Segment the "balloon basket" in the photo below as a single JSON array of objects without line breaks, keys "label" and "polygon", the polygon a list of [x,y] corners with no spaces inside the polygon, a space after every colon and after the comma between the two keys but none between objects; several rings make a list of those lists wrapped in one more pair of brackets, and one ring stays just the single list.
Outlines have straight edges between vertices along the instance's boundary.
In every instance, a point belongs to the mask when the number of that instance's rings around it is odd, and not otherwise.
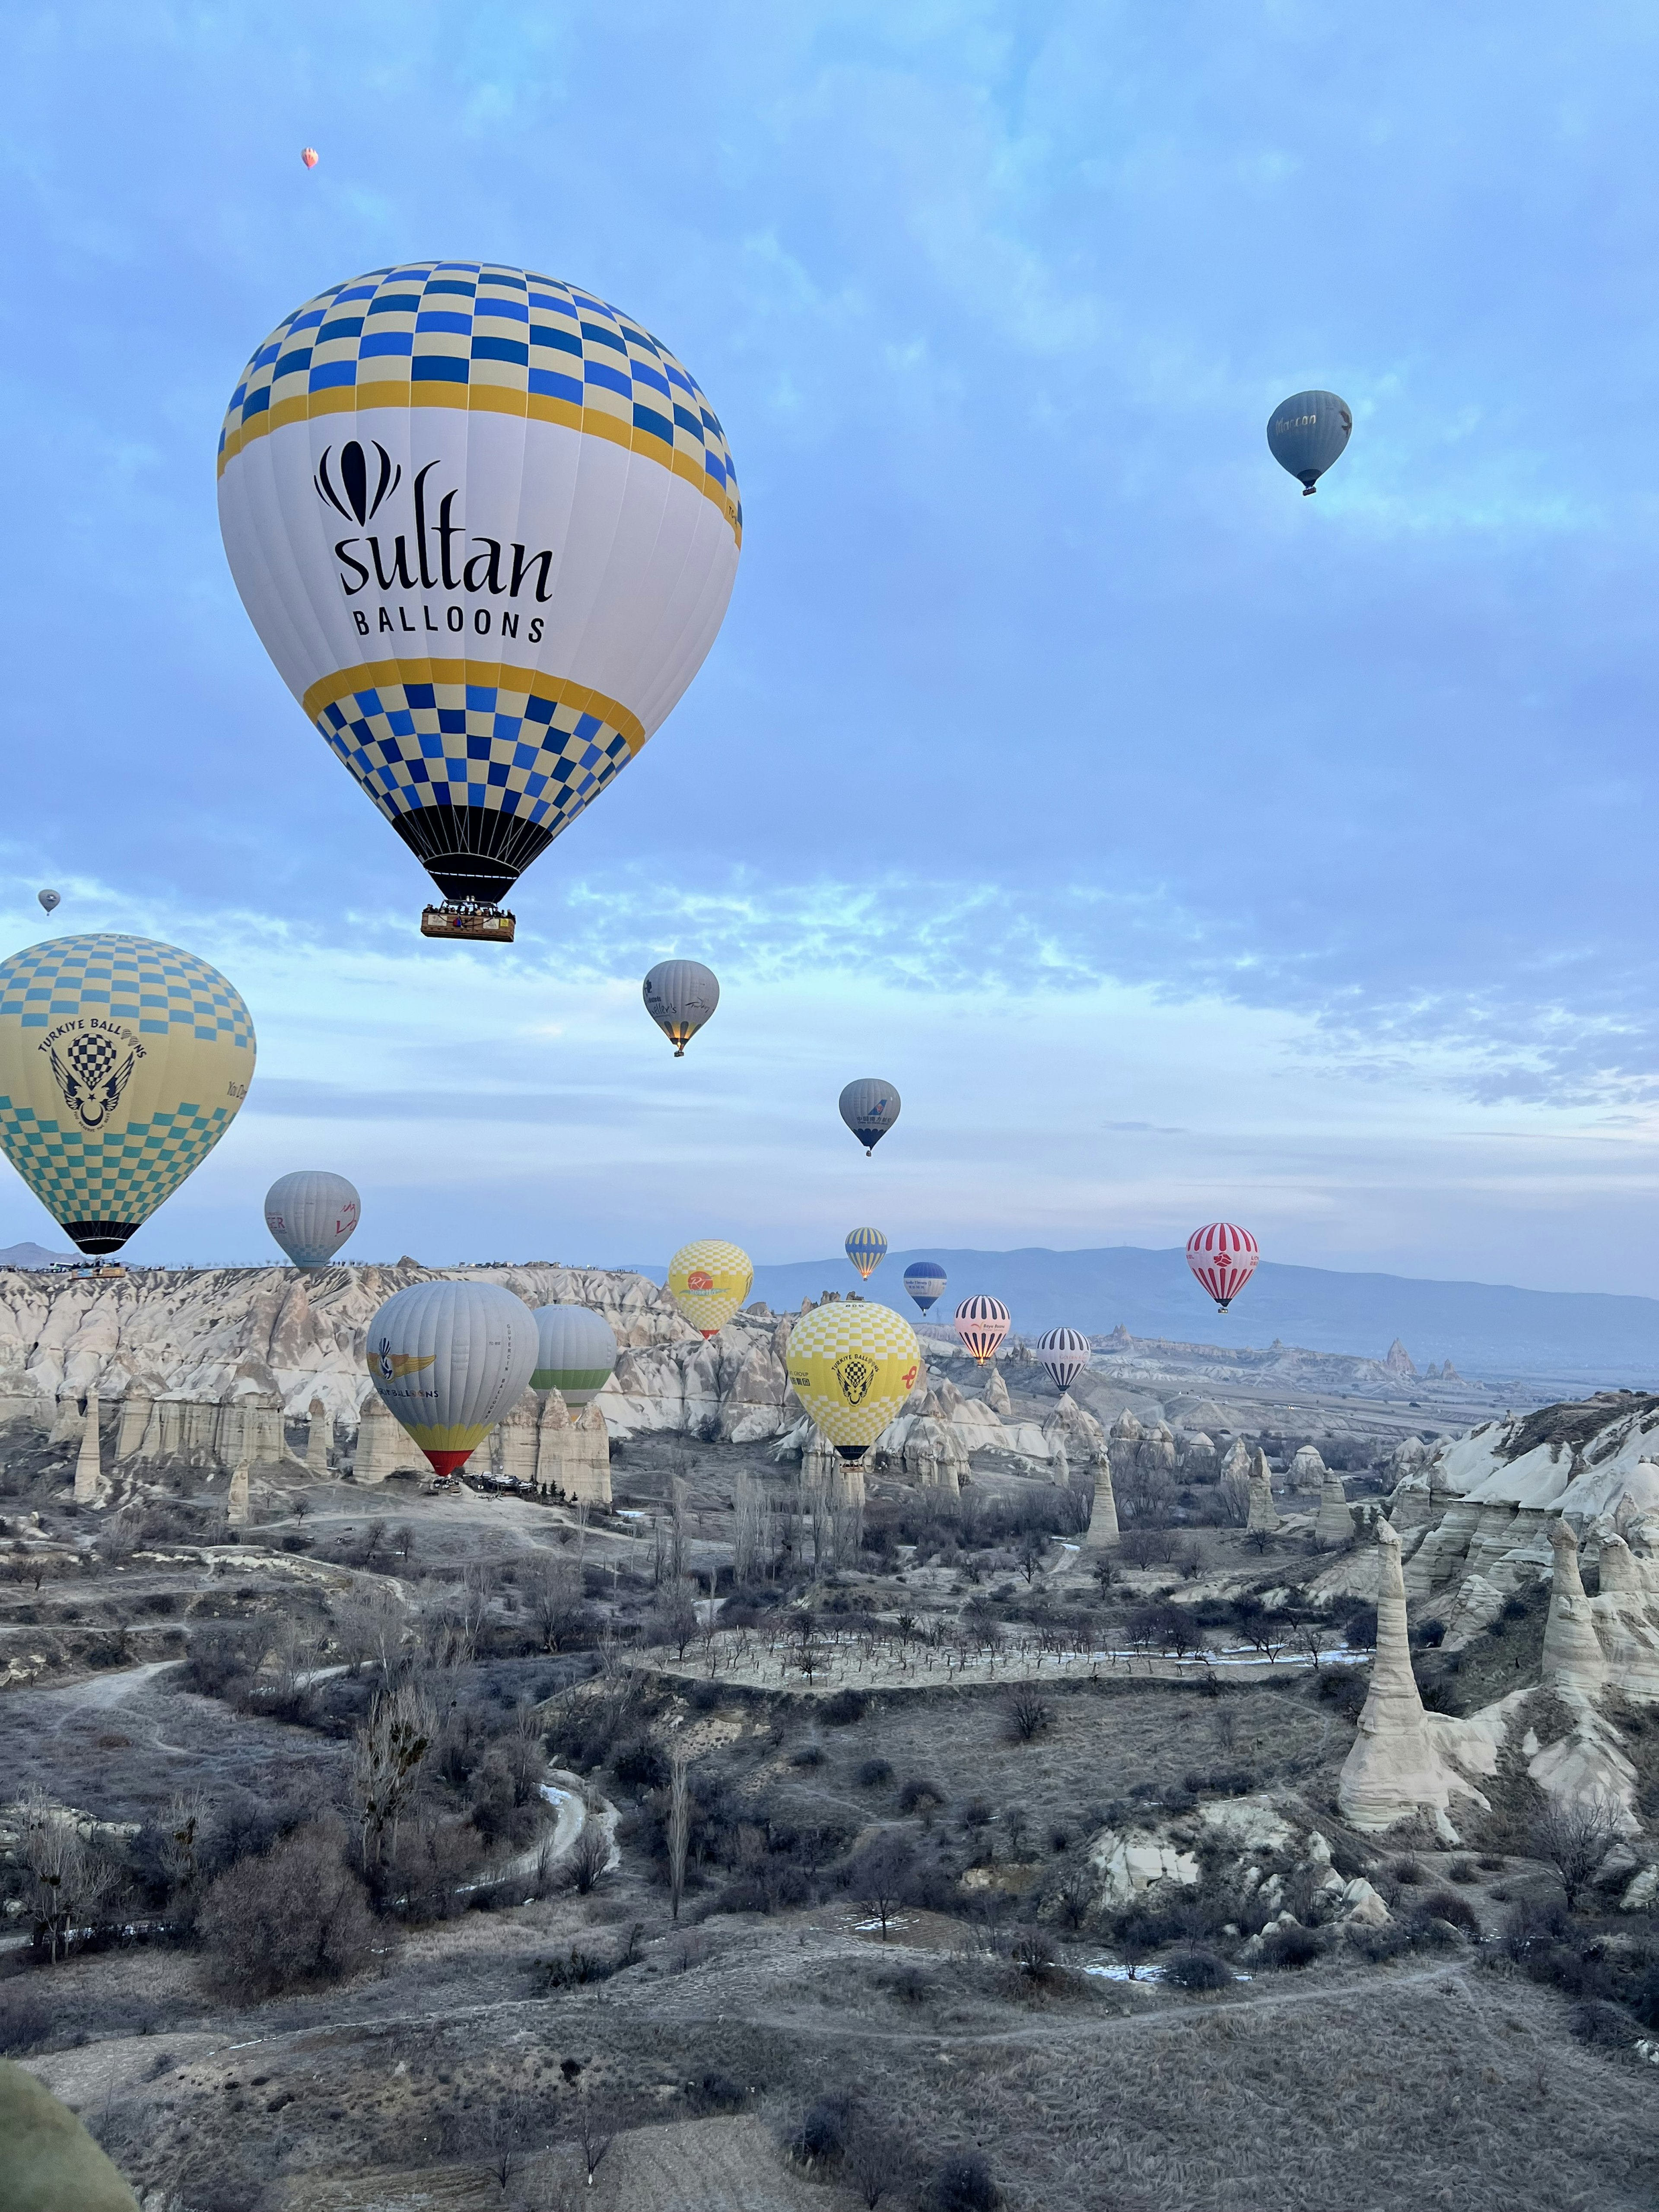
[{"label": "balloon basket", "polygon": [[441,906],[429,906],[422,910],[420,933],[427,938],[505,943],[514,941],[515,917],[511,912],[488,905],[469,902],[447,902]]}]

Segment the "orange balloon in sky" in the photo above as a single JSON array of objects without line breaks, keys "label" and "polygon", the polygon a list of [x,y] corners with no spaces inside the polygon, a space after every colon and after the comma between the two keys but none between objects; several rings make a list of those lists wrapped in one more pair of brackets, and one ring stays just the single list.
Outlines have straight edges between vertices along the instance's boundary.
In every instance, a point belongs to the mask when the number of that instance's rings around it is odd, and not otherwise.
[{"label": "orange balloon in sky", "polygon": [[305,167],[309,170],[316,167],[319,158],[316,150],[309,146],[302,149],[301,157]]}]

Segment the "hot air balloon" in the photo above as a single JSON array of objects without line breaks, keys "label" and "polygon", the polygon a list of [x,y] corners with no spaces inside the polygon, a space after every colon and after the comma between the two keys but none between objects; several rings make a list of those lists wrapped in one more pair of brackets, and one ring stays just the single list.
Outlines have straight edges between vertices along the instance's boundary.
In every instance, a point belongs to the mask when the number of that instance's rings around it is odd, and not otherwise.
[{"label": "hot air balloon", "polygon": [[1069,1389],[1070,1385],[1089,1364],[1090,1345],[1084,1334],[1066,1326],[1058,1326],[1044,1333],[1037,1340],[1035,1347],[1038,1358],[1062,1393]]},{"label": "hot air balloon", "polygon": [[1352,433],[1352,416],[1346,404],[1338,395],[1320,389],[1295,393],[1275,408],[1267,425],[1267,441],[1274,459],[1304,485],[1304,496],[1314,495],[1318,479],[1341,455]]},{"label": "hot air balloon", "polygon": [[324,1267],[356,1231],[362,1208],[357,1191],[346,1178],[328,1170],[298,1170],[280,1177],[265,1194],[264,1216],[269,1232],[299,1268]]},{"label": "hot air balloon", "polygon": [[946,1286],[947,1278],[942,1267],[932,1261],[915,1262],[906,1268],[902,1279],[904,1287],[924,1315],[943,1293]]},{"label": "hot air balloon", "polygon": [[568,1406],[584,1407],[597,1396],[615,1370],[619,1349],[613,1332],[600,1315],[581,1305],[556,1304],[532,1310],[538,1333],[538,1364],[531,1377],[531,1387],[541,1393],[556,1388]]},{"label": "hot air balloon", "polygon": [[707,1339],[712,1337],[738,1310],[747,1298],[754,1275],[750,1257],[734,1244],[715,1238],[692,1242],[676,1253],[669,1264],[667,1290],[682,1316]]},{"label": "hot air balloon", "polygon": [[525,1393],[537,1366],[539,1340],[535,1317],[521,1300],[500,1285],[481,1282],[432,1281],[399,1290],[380,1308],[368,1326],[366,1351],[367,1367],[380,1395],[441,1476],[454,1472]]},{"label": "hot air balloon", "polygon": [[61,903],[61,896],[55,889],[46,888],[37,892],[38,902],[49,916]]},{"label": "hot air balloon", "polygon": [[842,1120],[871,1156],[877,1143],[893,1127],[900,1114],[901,1102],[896,1088],[877,1079],[860,1079],[848,1084],[840,1094],[839,1109]]},{"label": "hot air balloon", "polygon": [[1255,1239],[1249,1232],[1231,1223],[1215,1222],[1194,1231],[1187,1243],[1187,1258],[1191,1271],[1223,1313],[1251,1277],[1258,1263],[1259,1253]]},{"label": "hot air balloon", "polygon": [[678,959],[657,963],[646,976],[642,988],[646,1011],[676,1047],[675,1057],[684,1057],[685,1045],[717,1009],[720,994],[719,981],[709,969],[694,961]]},{"label": "hot air balloon", "polygon": [[720,629],[737,569],[743,516],[725,433],[692,377],[639,323],[577,287],[507,264],[418,259],[328,288],[287,318],[255,352],[232,395],[218,453],[220,522],[231,571],[257,633],[307,717],[436,883],[446,903],[422,918],[427,934],[504,939],[513,932],[496,906],[526,866],[606,787],[663,722],[696,672]]},{"label": "hot air balloon", "polygon": [[301,157],[303,164],[308,171],[314,168],[317,165],[319,158],[316,149],[308,146],[302,149]]},{"label": "hot air balloon", "polygon": [[866,1281],[884,1256],[888,1248],[885,1237],[876,1229],[861,1226],[850,1232],[845,1241],[846,1255]]},{"label": "hot air balloon", "polygon": [[208,963],[177,947],[121,934],[84,934],[28,947],[0,963],[0,1143],[16,1170],[81,1250],[94,1256],[115,1252],[200,1164],[228,1127],[246,1096],[255,1062],[255,1039],[249,1012],[235,989]]},{"label": "hot air balloon", "polygon": [[994,1358],[1011,1327],[1008,1310],[1000,1300],[981,1294],[963,1301],[957,1308],[953,1322],[957,1336],[977,1364],[983,1365]]},{"label": "hot air balloon", "polygon": [[861,1302],[818,1306],[792,1326],[786,1356],[788,1379],[806,1413],[845,1460],[858,1460],[902,1408],[922,1370],[921,1353],[913,1329],[901,1316],[883,1306]]}]

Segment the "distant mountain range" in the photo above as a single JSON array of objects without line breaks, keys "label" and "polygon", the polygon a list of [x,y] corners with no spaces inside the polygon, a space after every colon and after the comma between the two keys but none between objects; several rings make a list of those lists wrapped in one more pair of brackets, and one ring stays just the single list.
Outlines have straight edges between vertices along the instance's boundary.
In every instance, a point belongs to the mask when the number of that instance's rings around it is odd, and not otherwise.
[{"label": "distant mountain range", "polygon": [[[1659,1382],[1659,1300],[1634,1296],[1538,1291],[1498,1285],[1346,1273],[1265,1261],[1225,1316],[1218,1316],[1189,1275],[1183,1251],[1121,1247],[1067,1252],[1031,1247],[1009,1252],[929,1249],[890,1252],[863,1293],[916,1319],[900,1279],[911,1260],[932,1259],[945,1267],[950,1286],[931,1317],[948,1321],[959,1298],[980,1291],[1007,1304],[1018,1329],[1030,1334],[1064,1322],[1091,1335],[1104,1335],[1121,1322],[1135,1336],[1241,1347],[1266,1347],[1274,1338],[1310,1350],[1382,1358],[1398,1336],[1420,1368],[1450,1358],[1460,1371],[1488,1380],[1537,1376],[1589,1388]],[[757,1267],[753,1294],[783,1312],[825,1291],[861,1288],[844,1254],[829,1259]],[[666,1271],[658,1266],[639,1270],[660,1283]]]},{"label": "distant mountain range", "polygon": [[23,1268],[40,1268],[55,1263],[76,1261],[82,1256],[76,1253],[49,1250],[33,1242],[24,1242],[7,1248],[0,1248],[0,1266]]}]

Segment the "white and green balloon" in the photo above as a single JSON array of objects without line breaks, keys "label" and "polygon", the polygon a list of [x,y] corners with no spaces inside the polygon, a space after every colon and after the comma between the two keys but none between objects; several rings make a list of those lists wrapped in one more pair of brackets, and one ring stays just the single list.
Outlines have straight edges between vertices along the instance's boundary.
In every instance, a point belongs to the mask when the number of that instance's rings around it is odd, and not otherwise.
[{"label": "white and green balloon", "polygon": [[581,1305],[555,1304],[533,1310],[538,1333],[538,1364],[531,1377],[531,1387],[540,1392],[557,1389],[568,1405],[580,1407],[592,1401],[614,1371],[619,1350],[613,1331],[599,1315]]}]

